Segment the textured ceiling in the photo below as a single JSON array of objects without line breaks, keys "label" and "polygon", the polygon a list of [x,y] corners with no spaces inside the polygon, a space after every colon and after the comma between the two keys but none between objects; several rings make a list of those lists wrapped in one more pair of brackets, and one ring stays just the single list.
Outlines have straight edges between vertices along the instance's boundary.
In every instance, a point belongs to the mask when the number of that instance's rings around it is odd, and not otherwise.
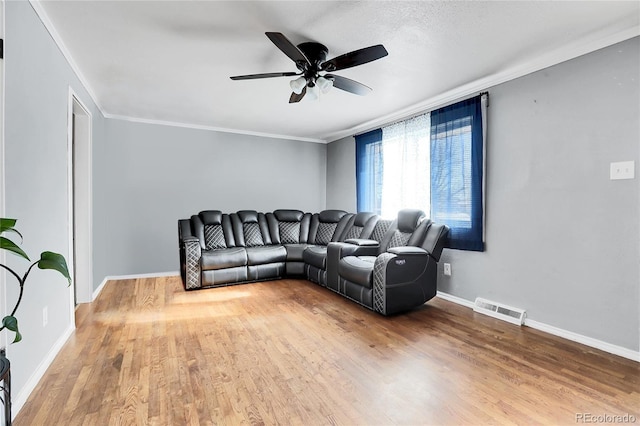
[{"label": "textured ceiling", "polygon": [[[412,2],[352,1],[46,1],[32,2],[106,116],[173,123],[254,134],[275,135],[306,140],[330,141],[387,122],[506,80],[640,34],[640,2],[546,1],[416,1]],[[334,89],[315,102],[307,101],[289,105],[289,77],[232,82],[229,77],[233,75],[297,70],[294,64],[263,34],[267,31],[282,32],[295,44],[306,41],[319,41],[329,48],[328,58],[371,45],[383,43],[390,55],[368,64],[335,73],[374,88],[366,98]]]}]

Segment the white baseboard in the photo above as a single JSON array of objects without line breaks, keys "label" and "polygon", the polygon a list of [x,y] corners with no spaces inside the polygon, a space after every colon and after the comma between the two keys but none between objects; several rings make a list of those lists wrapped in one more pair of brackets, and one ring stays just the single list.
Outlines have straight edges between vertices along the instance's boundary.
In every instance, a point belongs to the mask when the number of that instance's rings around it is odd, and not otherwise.
[{"label": "white baseboard", "polygon": [[524,325],[532,328],[576,342],[616,355],[638,362],[640,362],[640,350],[639,352],[586,336],[566,330],[540,322],[526,318],[525,317]]},{"label": "white baseboard", "polygon": [[12,397],[12,421],[24,405],[28,398],[44,375],[46,371],[51,365],[58,354],[66,342],[71,337],[75,330],[74,326],[70,325],[55,343],[27,381],[18,394]]},{"label": "white baseboard", "polygon": [[105,277],[101,283],[94,291],[92,294],[92,302],[96,300],[96,299],[103,289],[109,279],[112,279],[109,277]]},{"label": "white baseboard", "polygon": [[442,291],[437,291],[437,297],[438,297],[445,300],[473,309],[474,305],[474,302],[446,293],[440,292]]},{"label": "white baseboard", "polygon": [[[525,318],[524,325],[547,333],[597,349],[638,362],[640,362],[640,351],[636,351],[586,336],[563,329],[534,320],[529,318]],[[442,299],[473,309],[474,303],[465,299],[438,291],[437,296]]]},{"label": "white baseboard", "polygon": [[180,272],[176,271],[170,271],[168,272],[153,273],[137,274],[130,275],[112,276],[106,276],[98,287],[94,291],[92,295],[92,302],[96,299],[101,292],[108,281],[113,280],[135,279],[144,278],[162,277],[173,276],[178,276]]}]

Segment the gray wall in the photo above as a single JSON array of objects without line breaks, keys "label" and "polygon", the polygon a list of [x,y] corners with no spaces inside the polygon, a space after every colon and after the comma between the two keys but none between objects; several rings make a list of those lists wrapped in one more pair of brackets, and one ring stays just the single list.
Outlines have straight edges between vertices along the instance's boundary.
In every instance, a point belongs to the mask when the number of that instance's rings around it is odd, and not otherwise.
[{"label": "gray wall", "polygon": [[[439,290],[472,301],[478,296],[526,309],[530,319],[636,351],[640,350],[640,310],[639,277],[640,241],[640,178],[621,181],[609,181],[609,162],[634,160],[638,169],[640,132],[639,115],[640,39],[636,38],[503,84],[490,88],[487,172],[486,252],[480,253],[446,250],[441,261],[452,263],[452,277],[439,277]],[[327,164],[341,164],[342,170],[333,170],[334,179],[327,184],[327,194],[341,194],[342,199],[332,198],[333,205],[347,208],[354,205],[351,185],[343,180],[355,177],[355,164],[343,161],[345,153],[355,150],[353,137],[329,144]]]},{"label": "gray wall", "polygon": [[[28,2],[5,2],[5,133],[3,166],[5,177],[4,188],[6,217],[18,218],[18,228],[24,237],[23,247],[33,260],[37,260],[42,251],[48,250],[61,253],[69,260],[69,248],[67,175],[68,171],[67,144],[67,110],[70,85],[94,115],[93,140],[100,143],[102,135],[102,121],[100,114]],[[8,346],[8,353],[12,363],[13,397],[19,399],[28,380],[47,356],[56,343],[72,325],[71,316],[71,290],[63,277],[52,271],[42,271],[35,268],[28,279],[22,304],[17,314],[24,341]],[[6,279],[8,309],[12,308],[18,296],[17,284],[8,273]],[[29,263],[7,254],[7,262],[23,274]],[[42,327],[43,307],[48,307],[48,326]]]},{"label": "gray wall", "polygon": [[96,286],[107,276],[177,271],[179,267],[177,249],[177,220],[207,209],[216,209],[229,212],[245,209],[264,211],[286,208],[315,212],[324,209],[326,201],[326,145],[185,128],[107,119],[104,143],[94,145],[94,252],[95,256],[94,271]]},{"label": "gray wall", "polygon": [[357,210],[355,170],[355,141],[351,136],[327,145],[327,209],[340,209],[351,212],[355,212]]}]

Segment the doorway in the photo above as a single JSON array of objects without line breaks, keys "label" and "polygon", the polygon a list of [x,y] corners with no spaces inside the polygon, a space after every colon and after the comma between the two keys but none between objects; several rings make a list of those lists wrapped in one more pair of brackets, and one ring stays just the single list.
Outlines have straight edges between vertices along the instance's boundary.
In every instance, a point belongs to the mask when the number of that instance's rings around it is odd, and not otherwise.
[{"label": "doorway", "polygon": [[91,172],[92,118],[89,111],[70,88],[69,95],[68,139],[69,159],[69,203],[70,221],[69,225],[70,233],[70,271],[72,276],[73,296],[72,305],[75,309],[76,304],[91,302],[93,289],[92,254],[92,176]]}]

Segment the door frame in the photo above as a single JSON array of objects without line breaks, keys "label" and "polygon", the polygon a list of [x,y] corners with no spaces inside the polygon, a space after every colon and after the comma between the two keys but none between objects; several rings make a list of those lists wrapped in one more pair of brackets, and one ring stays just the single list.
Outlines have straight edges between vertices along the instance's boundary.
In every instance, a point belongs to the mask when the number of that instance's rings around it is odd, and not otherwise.
[{"label": "door frame", "polygon": [[[87,303],[93,300],[93,248],[92,197],[92,116],[90,111],[75,92],[69,86],[67,131],[68,139],[68,192],[69,266],[73,287],[70,293],[71,321],[75,325],[75,309],[76,303]],[[74,127],[74,115],[76,124]]]}]

